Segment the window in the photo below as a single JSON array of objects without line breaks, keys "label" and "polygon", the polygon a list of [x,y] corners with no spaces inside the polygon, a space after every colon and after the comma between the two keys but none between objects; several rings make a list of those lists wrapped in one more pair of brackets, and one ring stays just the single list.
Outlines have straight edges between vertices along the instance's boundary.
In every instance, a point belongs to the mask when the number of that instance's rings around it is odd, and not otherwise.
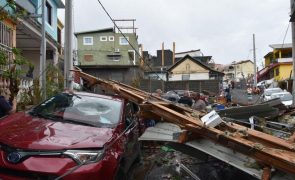
[{"label": "window", "polygon": [[[12,45],[13,47],[13,32],[12,28],[6,25],[1,21],[0,22],[0,49],[4,54],[6,58],[7,58],[9,62],[12,62],[13,60]],[[8,68],[8,66],[1,65],[0,68],[0,70],[7,70]]]},{"label": "window", "polygon": [[279,76],[279,68],[275,69],[275,75],[278,76]]},{"label": "window", "polygon": [[190,72],[190,64],[186,64],[186,72]]},{"label": "window", "polygon": [[128,45],[129,43],[128,44],[129,38],[130,37],[123,38],[125,37],[120,37],[120,42],[119,40],[120,45]]},{"label": "window", "polygon": [[135,51],[133,50],[128,50],[128,52],[129,60],[133,62],[134,66],[135,64]]},{"label": "window", "polygon": [[109,41],[114,41],[114,36],[109,36]]},{"label": "window", "polygon": [[86,53],[84,56],[84,61],[90,62],[93,61],[93,55],[89,54],[87,55]]},{"label": "window", "polygon": [[107,36],[100,36],[100,41],[107,41]]},{"label": "window", "polygon": [[190,75],[188,74],[183,74],[182,76],[182,80],[190,80]]},{"label": "window", "polygon": [[93,45],[93,37],[83,37],[83,45]]},{"label": "window", "polygon": [[121,55],[119,54],[111,54],[106,56],[110,59],[108,60],[116,61],[120,61]]},{"label": "window", "polygon": [[45,7],[46,5],[45,10],[46,16],[46,20],[48,23],[48,24],[52,25],[52,7],[46,0],[46,4]]}]

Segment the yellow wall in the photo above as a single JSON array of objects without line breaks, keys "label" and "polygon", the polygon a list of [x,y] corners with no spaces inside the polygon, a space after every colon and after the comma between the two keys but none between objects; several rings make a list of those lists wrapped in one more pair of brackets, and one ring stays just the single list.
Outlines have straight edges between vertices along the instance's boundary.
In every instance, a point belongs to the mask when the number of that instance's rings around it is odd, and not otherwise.
[{"label": "yellow wall", "polygon": [[[289,65],[281,65],[273,69],[274,73],[274,77],[276,81],[284,80],[289,78],[290,76],[290,75],[292,68],[292,64],[287,64]],[[279,75],[276,74],[276,69],[278,68],[279,70]]]},{"label": "yellow wall", "polygon": [[265,67],[269,65],[270,63],[270,56],[266,56],[268,57],[265,57]]},{"label": "yellow wall", "polygon": [[[172,73],[175,74],[192,73],[199,72],[197,73],[204,72],[208,72],[210,71],[197,64],[189,59],[187,59],[185,60],[172,70]],[[189,73],[187,70],[187,66],[188,64],[190,68],[188,69],[190,69]]]}]

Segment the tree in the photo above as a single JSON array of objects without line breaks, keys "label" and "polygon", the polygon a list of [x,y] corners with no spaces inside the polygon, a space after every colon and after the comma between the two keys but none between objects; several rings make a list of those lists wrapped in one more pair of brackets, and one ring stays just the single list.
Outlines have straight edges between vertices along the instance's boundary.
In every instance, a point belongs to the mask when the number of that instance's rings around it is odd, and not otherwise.
[{"label": "tree", "polygon": [[13,100],[17,95],[19,90],[20,80],[21,76],[24,76],[25,72],[21,70],[21,66],[23,66],[27,65],[32,67],[33,65],[29,62],[21,55],[21,51],[19,49],[13,48],[12,49],[13,57],[14,57],[12,61],[9,59],[7,52],[0,50],[0,64],[2,67],[6,67],[4,71],[3,70],[3,75],[4,77],[9,79],[10,81],[10,85],[9,89],[11,94],[10,99],[11,100]]}]

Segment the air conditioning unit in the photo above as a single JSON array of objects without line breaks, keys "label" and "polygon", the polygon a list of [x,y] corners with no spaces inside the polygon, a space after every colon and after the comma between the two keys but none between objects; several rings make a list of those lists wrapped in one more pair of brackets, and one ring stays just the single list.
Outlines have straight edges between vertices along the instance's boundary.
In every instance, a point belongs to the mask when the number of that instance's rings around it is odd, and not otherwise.
[{"label": "air conditioning unit", "polygon": [[115,49],[115,52],[120,52],[120,49]]}]

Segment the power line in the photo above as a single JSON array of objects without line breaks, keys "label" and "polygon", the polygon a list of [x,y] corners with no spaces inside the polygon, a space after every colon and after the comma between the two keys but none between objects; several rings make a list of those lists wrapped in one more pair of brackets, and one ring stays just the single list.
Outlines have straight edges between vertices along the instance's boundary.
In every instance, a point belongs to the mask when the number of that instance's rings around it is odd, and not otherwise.
[{"label": "power line", "polygon": [[[283,39],[282,48],[283,48],[287,34],[291,23],[289,21],[287,28]],[[294,3],[293,4],[294,6]]]},{"label": "power line", "polygon": [[[148,63],[140,54],[137,49],[135,49],[133,45],[130,42],[125,35],[117,25],[109,13],[101,2],[102,1],[98,0],[99,3],[104,11],[113,23],[116,28],[117,28],[120,33],[125,39],[131,47],[136,53],[143,61],[152,72],[153,70]],[[159,80],[160,79],[162,81],[164,81],[157,73],[156,74]]]}]

